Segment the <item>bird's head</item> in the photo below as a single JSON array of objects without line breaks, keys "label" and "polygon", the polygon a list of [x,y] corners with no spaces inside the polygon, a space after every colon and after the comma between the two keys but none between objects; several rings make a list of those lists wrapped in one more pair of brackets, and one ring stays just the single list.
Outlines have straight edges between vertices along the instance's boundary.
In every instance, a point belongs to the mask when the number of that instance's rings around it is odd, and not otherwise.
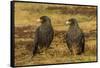
[{"label": "bird's head", "polygon": [[42,24],[48,22],[49,23],[51,21],[49,17],[47,16],[41,16],[40,19],[37,20],[42,23]]},{"label": "bird's head", "polygon": [[77,21],[78,22],[75,18],[72,18],[66,21],[66,25],[72,25],[70,26],[74,25],[77,25]]}]

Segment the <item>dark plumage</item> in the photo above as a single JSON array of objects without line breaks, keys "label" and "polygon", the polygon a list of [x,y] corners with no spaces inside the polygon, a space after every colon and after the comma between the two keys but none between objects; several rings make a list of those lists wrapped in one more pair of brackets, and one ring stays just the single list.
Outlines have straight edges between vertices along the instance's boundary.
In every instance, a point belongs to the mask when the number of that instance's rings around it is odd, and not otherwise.
[{"label": "dark plumage", "polygon": [[49,48],[52,41],[53,40],[54,32],[52,27],[50,18],[46,16],[42,16],[41,18],[40,16],[40,20],[41,24],[37,29],[35,33],[35,36],[33,48],[33,55],[35,55],[40,49],[45,48]]},{"label": "dark plumage", "polygon": [[70,25],[68,31],[66,35],[66,42],[71,53],[71,54],[75,55],[79,55],[83,53],[84,52],[84,48],[85,42],[84,34],[78,25],[78,21],[74,18],[72,18],[68,20],[69,21],[65,23]]}]

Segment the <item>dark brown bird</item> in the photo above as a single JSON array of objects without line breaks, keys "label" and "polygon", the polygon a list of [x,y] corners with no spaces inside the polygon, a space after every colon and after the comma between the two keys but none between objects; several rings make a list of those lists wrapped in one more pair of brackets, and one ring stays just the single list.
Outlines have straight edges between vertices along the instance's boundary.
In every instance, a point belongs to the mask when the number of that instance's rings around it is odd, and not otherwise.
[{"label": "dark brown bird", "polygon": [[51,43],[53,39],[54,33],[53,27],[52,27],[50,18],[47,16],[43,16],[41,17],[40,18],[40,22],[41,24],[37,29],[35,33],[35,37],[33,47],[33,57],[36,53],[37,54],[38,51],[43,48],[49,48]]},{"label": "dark brown bird", "polygon": [[66,34],[66,35],[65,39],[68,47],[71,53],[71,54],[75,55],[79,55],[83,53],[84,53],[85,40],[83,31],[81,30],[78,24],[78,21],[74,18],[72,18],[70,19],[65,23],[69,25],[69,28]]}]

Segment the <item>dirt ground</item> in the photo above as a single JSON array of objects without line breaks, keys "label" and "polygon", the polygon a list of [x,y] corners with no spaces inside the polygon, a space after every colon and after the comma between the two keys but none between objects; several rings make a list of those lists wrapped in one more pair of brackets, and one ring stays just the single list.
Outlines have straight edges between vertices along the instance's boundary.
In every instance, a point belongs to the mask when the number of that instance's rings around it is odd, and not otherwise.
[{"label": "dirt ground", "polygon": [[[83,62],[97,61],[96,60],[96,48],[97,50],[96,43],[96,33],[97,35],[96,26],[96,7],[83,6],[79,6],[63,5],[56,5],[56,6],[49,4],[40,4],[28,3],[16,3],[15,6],[15,25],[15,50],[15,65],[18,66],[32,65],[49,64],[66,63]],[[36,29],[40,24],[41,23],[37,23],[36,20],[37,19],[41,16],[43,16],[44,15],[48,16],[50,17],[52,21],[52,25],[54,29],[54,38],[49,49],[38,54],[32,58],[32,50],[34,38],[34,33]],[[85,35],[85,53],[81,55],[74,56],[70,55],[69,49],[67,47],[67,43],[66,45],[65,40],[64,38],[66,33],[68,29],[68,26],[65,25],[65,21],[73,17],[75,18],[80,22],[78,23],[80,27],[83,31]]]}]

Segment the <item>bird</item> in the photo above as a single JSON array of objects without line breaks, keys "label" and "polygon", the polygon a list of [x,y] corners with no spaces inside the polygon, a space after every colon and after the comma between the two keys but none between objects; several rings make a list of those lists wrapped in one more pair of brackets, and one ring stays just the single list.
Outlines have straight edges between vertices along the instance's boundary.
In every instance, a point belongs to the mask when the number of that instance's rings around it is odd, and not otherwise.
[{"label": "bird", "polygon": [[44,48],[48,49],[50,46],[54,36],[54,31],[51,23],[51,19],[47,16],[42,16],[37,20],[42,24],[36,29],[35,34],[35,36],[33,44],[33,50],[32,48],[33,54],[33,56],[37,54],[39,51],[40,50]]},{"label": "bird", "polygon": [[85,39],[84,34],[81,28],[79,27],[78,22],[76,18],[71,18],[65,22],[67,23],[65,24],[69,25],[68,31],[66,33],[65,39],[69,50],[72,55],[82,55],[80,54],[84,53],[85,43]]}]

